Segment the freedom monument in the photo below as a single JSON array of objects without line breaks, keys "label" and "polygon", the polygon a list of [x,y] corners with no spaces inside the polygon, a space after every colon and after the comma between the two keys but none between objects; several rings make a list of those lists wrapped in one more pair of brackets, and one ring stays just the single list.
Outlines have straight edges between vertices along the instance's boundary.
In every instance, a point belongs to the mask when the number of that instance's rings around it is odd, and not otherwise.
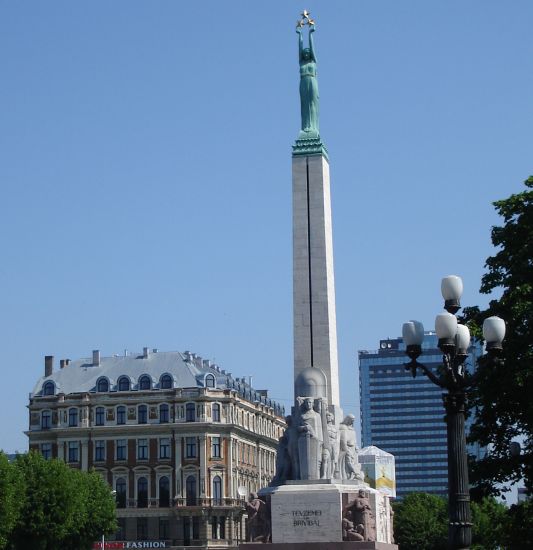
[{"label": "freedom monument", "polygon": [[[248,543],[240,546],[241,550],[248,550],[258,543],[272,543],[273,548],[281,550],[303,548],[307,550],[362,549],[393,549],[392,516],[389,496],[366,483],[359,459],[353,415],[344,415],[340,406],[337,349],[329,166],[328,154],[319,133],[319,95],[317,77],[317,61],[313,38],[316,24],[305,10],[297,24],[300,78],[301,128],[292,151],[293,217],[294,404],[284,435],[279,440],[276,474],[271,486],[251,496],[248,504]],[[366,464],[373,451],[381,457],[388,454],[373,447],[366,452],[362,462]],[[306,48],[304,34],[308,34],[308,44]]]}]

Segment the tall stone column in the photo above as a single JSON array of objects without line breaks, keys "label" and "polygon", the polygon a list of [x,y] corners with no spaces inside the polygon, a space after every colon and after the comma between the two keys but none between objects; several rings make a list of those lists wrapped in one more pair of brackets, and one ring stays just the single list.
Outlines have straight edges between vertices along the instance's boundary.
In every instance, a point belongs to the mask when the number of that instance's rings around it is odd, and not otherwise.
[{"label": "tall stone column", "polygon": [[318,367],[326,374],[328,404],[340,406],[338,369],[335,297],[329,167],[327,153],[319,138],[311,139],[298,139],[293,149],[292,171],[293,191],[293,301],[294,323],[294,379],[307,367]]}]

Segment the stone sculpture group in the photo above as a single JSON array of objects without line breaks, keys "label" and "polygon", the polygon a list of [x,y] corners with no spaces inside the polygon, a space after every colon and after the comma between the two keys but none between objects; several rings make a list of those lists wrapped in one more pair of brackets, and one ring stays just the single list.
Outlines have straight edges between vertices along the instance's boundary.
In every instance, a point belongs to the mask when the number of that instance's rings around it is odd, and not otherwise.
[{"label": "stone sculpture group", "polygon": [[287,428],[279,441],[276,473],[271,485],[280,485],[289,480],[333,479],[340,480],[364,480],[358,460],[355,430],[353,429],[354,415],[347,415],[337,428],[334,413],[330,412],[325,398],[297,397],[297,406],[293,415],[286,418]]}]

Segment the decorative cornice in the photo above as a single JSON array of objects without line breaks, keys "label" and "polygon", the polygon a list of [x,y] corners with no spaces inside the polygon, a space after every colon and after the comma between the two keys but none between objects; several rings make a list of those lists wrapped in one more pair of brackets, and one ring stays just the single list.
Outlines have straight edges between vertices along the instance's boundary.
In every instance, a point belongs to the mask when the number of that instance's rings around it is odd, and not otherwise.
[{"label": "decorative cornice", "polygon": [[292,147],[293,150],[292,155],[293,157],[298,156],[308,156],[323,155],[329,162],[329,158],[327,150],[325,146],[322,142],[320,136],[314,137],[301,137],[297,139]]}]

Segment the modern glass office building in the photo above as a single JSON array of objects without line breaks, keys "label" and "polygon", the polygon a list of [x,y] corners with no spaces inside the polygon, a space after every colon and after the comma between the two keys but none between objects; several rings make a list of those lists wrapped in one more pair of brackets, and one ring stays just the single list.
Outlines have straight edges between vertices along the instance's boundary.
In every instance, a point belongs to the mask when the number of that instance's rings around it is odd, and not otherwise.
[{"label": "modern glass office building", "polygon": [[[402,338],[380,340],[379,351],[359,351],[359,367],[362,446],[374,445],[394,455],[396,459],[396,478],[398,499],[412,492],[426,492],[445,496],[447,492],[447,449],[445,413],[442,401],[442,390],[420,372],[415,379],[403,366],[408,360]],[[438,340],[435,332],[426,332],[419,361],[435,372],[442,363],[442,354],[437,345]],[[476,348],[472,347],[466,363],[470,370],[475,364]],[[479,453],[477,449],[469,449],[470,453]]]}]

